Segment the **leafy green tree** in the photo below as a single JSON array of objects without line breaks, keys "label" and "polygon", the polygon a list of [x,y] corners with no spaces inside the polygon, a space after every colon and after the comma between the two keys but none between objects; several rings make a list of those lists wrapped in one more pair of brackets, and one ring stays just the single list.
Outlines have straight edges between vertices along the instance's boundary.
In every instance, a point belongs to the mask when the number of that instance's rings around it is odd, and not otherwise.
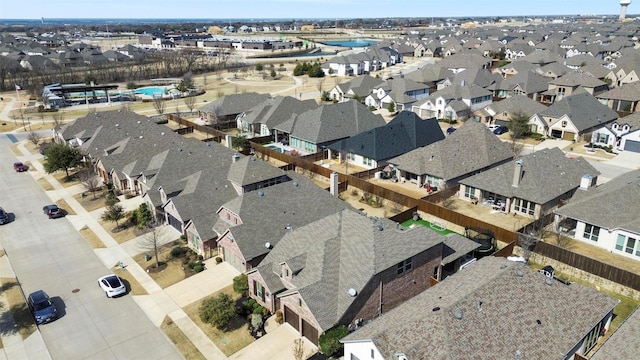
[{"label": "leafy green tree", "polygon": [[218,296],[206,298],[202,303],[199,310],[199,314],[202,321],[212,325],[219,329],[225,329],[236,316],[234,303],[232,298],[227,294],[221,293],[217,295]]},{"label": "leafy green tree", "polygon": [[246,274],[241,274],[233,278],[233,286],[234,292],[235,292],[245,297],[248,295],[249,287],[248,278]]},{"label": "leafy green tree", "polygon": [[153,220],[153,215],[147,203],[141,203],[138,208],[134,212],[136,222],[139,229],[150,226]]},{"label": "leafy green tree", "polygon": [[339,352],[343,345],[338,341],[349,334],[349,331],[347,327],[342,325],[328,331],[324,334],[319,337],[319,346],[323,354],[327,356],[331,356]]},{"label": "leafy green tree", "polygon": [[107,222],[116,222],[116,228],[119,228],[119,221],[125,217],[125,212],[123,207],[119,204],[114,204],[106,208],[108,209],[101,215],[101,220]]},{"label": "leafy green tree", "polygon": [[257,65],[256,63],[255,70],[257,71],[261,71],[265,68],[264,67],[262,64],[258,63]]},{"label": "leafy green tree", "polygon": [[391,113],[395,112],[395,104],[394,102],[390,102],[387,107],[387,110]]},{"label": "leafy green tree", "polygon": [[241,135],[237,135],[232,138],[232,147],[236,149],[241,149],[243,150],[249,147],[250,145],[249,141],[246,136]]},{"label": "leafy green tree", "polygon": [[512,140],[524,138],[530,134],[530,128],[528,124],[529,116],[520,111],[518,111],[513,113],[509,120],[508,127],[509,128]]},{"label": "leafy green tree", "polygon": [[59,170],[64,170],[68,178],[69,176],[68,169],[74,167],[79,166],[82,162],[82,156],[77,148],[73,148],[64,144],[53,144],[46,150],[46,158],[43,164],[45,171],[49,174]]},{"label": "leafy green tree", "polygon": [[270,72],[270,76],[273,78],[275,78],[277,75],[276,71],[274,70],[276,69],[272,69]]}]

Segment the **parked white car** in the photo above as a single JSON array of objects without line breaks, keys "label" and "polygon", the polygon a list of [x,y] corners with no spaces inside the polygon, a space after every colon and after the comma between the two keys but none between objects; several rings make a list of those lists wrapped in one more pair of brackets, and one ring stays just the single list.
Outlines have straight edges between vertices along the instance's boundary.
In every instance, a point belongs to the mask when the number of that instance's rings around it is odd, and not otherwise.
[{"label": "parked white car", "polygon": [[98,281],[99,286],[105,291],[107,297],[111,298],[115,296],[122,295],[126,294],[126,287],[118,276],[114,274],[111,274],[106,276],[101,277]]}]

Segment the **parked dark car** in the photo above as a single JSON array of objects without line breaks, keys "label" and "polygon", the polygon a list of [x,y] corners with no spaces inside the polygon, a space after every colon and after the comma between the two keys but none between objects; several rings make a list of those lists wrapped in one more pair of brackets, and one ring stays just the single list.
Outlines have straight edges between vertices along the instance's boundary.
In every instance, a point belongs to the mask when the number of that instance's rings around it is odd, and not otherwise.
[{"label": "parked dark car", "polygon": [[448,127],[446,131],[448,135],[449,135],[455,132],[456,130],[456,128],[452,127]]},{"label": "parked dark car", "polygon": [[508,127],[501,125],[500,125],[493,130],[494,134],[499,135],[503,134],[507,132],[508,132]]},{"label": "parked dark car", "polygon": [[9,222],[9,218],[8,214],[4,211],[4,209],[0,207],[0,225],[3,225]]},{"label": "parked dark car", "polygon": [[48,215],[49,219],[64,217],[65,215],[64,211],[54,204],[50,205],[43,206],[43,210],[44,214]]},{"label": "parked dark car", "polygon": [[50,322],[56,319],[57,315],[57,310],[55,306],[47,294],[43,290],[39,290],[28,295],[27,303],[38,325]]},{"label": "parked dark car", "polygon": [[46,152],[51,145],[50,143],[46,143],[46,144],[41,145],[39,149],[39,152],[41,155],[45,155]]},{"label": "parked dark car", "polygon": [[15,162],[13,165],[15,171],[18,172],[23,172],[28,170],[28,166],[25,165],[21,162]]}]

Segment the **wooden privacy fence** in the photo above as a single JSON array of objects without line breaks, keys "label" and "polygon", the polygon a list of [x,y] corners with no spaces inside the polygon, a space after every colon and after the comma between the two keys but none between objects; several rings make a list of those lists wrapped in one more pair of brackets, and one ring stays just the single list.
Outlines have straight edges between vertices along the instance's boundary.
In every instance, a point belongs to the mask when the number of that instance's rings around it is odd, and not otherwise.
[{"label": "wooden privacy fence", "polygon": [[537,242],[532,250],[536,253],[542,255],[573,267],[638,291],[640,291],[640,275],[599,261],[591,258],[571,251],[553,244],[545,242]]},{"label": "wooden privacy fence", "polygon": [[[392,221],[403,222],[411,218],[415,211],[420,211],[457,225],[464,227],[481,227],[493,231],[496,239],[509,244],[506,248],[502,249],[498,256],[504,256],[512,252],[513,246],[518,240],[517,233],[482,221],[454,211],[439,205],[435,203],[455,194],[457,188],[444,189],[438,192],[420,199],[416,199],[386,188],[378,186],[368,181],[380,169],[374,169],[351,175],[338,173],[339,191],[346,191],[347,186],[354,187],[371,194],[401,204],[409,209],[392,217]],[[640,291],[640,275],[615,267],[551,244],[543,242],[538,242],[533,251],[539,254],[635,290]],[[286,170],[294,170],[300,168],[330,179],[333,170],[314,163],[325,158],[324,152],[303,157],[287,155],[260,145],[270,141],[270,137],[253,138],[250,144],[257,158],[274,158],[287,164],[279,168]],[[227,134],[214,128],[190,122],[168,113],[167,118],[212,136],[206,140],[220,142]]]}]

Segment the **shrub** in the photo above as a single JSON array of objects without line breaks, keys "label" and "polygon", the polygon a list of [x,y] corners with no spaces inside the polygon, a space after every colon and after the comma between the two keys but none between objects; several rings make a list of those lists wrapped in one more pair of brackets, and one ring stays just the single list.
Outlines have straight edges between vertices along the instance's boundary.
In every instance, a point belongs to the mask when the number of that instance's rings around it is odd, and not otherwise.
[{"label": "shrub", "polygon": [[263,315],[264,313],[265,308],[263,306],[259,305],[253,309],[252,313],[258,315]]},{"label": "shrub", "polygon": [[185,243],[187,242],[187,238],[186,235],[181,235],[179,239],[183,242]]},{"label": "shrub", "polygon": [[204,266],[202,264],[198,264],[194,266],[193,269],[194,272],[198,273],[204,270]]},{"label": "shrub", "polygon": [[343,325],[330,330],[324,334],[319,337],[319,345],[321,352],[327,356],[331,356],[335,354],[341,350],[342,344],[338,341],[349,334],[348,328]]},{"label": "shrub", "polygon": [[236,316],[234,303],[232,298],[228,295],[224,293],[221,293],[216,296],[205,299],[202,303],[199,310],[199,314],[202,321],[212,325],[219,329],[223,329],[227,327],[233,318]]},{"label": "shrub", "polygon": [[186,253],[186,249],[180,246],[177,246],[173,247],[170,253],[170,254],[173,258],[177,258],[182,256]]},{"label": "shrub", "polygon": [[248,278],[246,274],[241,274],[233,278],[233,288],[234,292],[240,294],[244,297],[248,296],[249,287]]},{"label": "shrub", "polygon": [[223,261],[221,257],[216,257],[215,260],[216,264],[219,264]]},{"label": "shrub", "polygon": [[160,119],[162,120],[158,120],[157,119],[156,124],[166,124],[168,123],[168,119]]},{"label": "shrub", "polygon": [[284,321],[283,314],[281,310],[279,308],[275,313],[275,320],[278,324],[282,324]]}]

